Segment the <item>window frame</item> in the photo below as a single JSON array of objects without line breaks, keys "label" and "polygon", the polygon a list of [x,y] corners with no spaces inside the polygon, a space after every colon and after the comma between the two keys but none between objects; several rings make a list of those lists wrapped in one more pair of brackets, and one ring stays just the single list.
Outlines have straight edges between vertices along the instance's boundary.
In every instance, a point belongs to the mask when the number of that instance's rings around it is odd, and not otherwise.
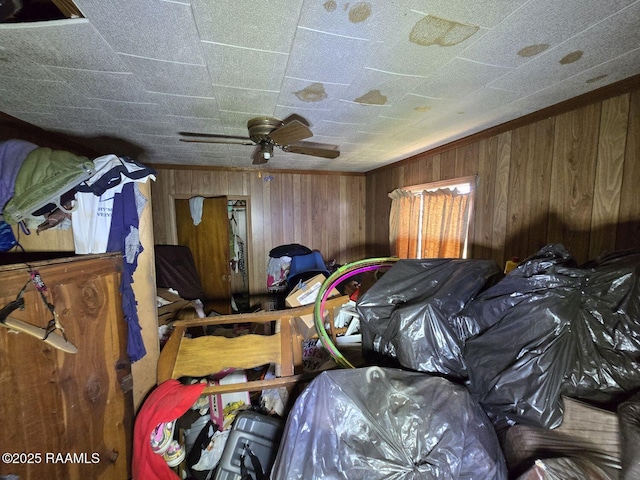
[{"label": "window frame", "polygon": [[474,218],[475,194],[477,187],[478,175],[472,175],[470,176],[458,177],[451,179],[442,180],[403,187],[397,189],[402,190],[421,197],[419,213],[420,216],[418,224],[418,236],[416,258],[421,258],[422,252],[422,218],[424,203],[422,192],[427,191],[436,191],[440,189],[444,189],[455,190],[457,186],[465,185],[469,185],[469,203],[467,215],[467,221],[466,232],[464,232],[464,240],[461,258],[468,259],[470,238],[472,230],[472,222]]}]

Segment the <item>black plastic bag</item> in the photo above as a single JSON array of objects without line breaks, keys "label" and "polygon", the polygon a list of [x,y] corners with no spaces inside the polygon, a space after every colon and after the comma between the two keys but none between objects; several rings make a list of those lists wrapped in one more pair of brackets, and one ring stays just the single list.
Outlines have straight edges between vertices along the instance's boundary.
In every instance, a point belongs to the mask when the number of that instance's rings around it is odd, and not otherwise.
[{"label": "black plastic bag", "polygon": [[324,371],[303,391],[291,410],[271,475],[275,479],[346,479],[350,480],[407,479],[482,479],[499,480],[507,478],[506,464],[494,428],[486,415],[464,387],[442,378],[422,373],[377,367]]},{"label": "black plastic bag", "polygon": [[560,245],[549,245],[515,269],[496,285],[481,294],[468,304],[462,316],[470,319],[483,318],[494,326],[466,342],[464,353],[468,368],[470,390],[494,421],[529,424],[551,428],[558,426],[562,420],[561,394],[598,403],[613,402],[618,395],[640,387],[640,317],[638,313],[639,289],[638,276],[640,257],[636,252],[620,253],[579,268],[569,253]]},{"label": "black plastic bag", "polygon": [[483,317],[465,318],[457,316],[470,300],[481,291],[502,278],[502,272],[494,261],[453,259],[419,259],[415,260],[399,260],[358,300],[357,307],[360,317],[364,354],[371,362],[382,365],[393,365],[393,359],[404,367],[423,372],[442,374],[455,379],[466,378],[466,365],[461,351],[466,339],[478,334],[489,326]]}]

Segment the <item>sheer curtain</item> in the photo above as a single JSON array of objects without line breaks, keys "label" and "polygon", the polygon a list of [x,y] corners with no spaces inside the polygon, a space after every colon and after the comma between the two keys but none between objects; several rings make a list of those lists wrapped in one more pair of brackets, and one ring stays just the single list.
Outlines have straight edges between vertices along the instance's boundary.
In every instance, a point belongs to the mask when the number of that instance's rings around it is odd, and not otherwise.
[{"label": "sheer curtain", "polygon": [[390,193],[389,196],[392,200],[390,216],[390,244],[392,253],[400,258],[415,258],[415,253],[417,250],[418,232],[420,220],[420,198],[409,191],[398,189]]},{"label": "sheer curtain", "polygon": [[398,189],[388,194],[392,201],[390,216],[390,240],[391,252],[400,258],[459,258],[463,256],[468,226],[471,201],[469,193],[460,193],[456,190],[445,189],[416,191]]}]

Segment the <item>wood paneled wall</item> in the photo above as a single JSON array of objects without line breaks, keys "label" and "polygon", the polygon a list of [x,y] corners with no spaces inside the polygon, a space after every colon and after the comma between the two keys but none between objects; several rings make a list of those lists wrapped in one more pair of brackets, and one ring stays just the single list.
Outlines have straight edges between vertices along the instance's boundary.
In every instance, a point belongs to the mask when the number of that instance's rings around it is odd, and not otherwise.
[{"label": "wood paneled wall", "polygon": [[247,197],[249,201],[250,232],[249,269],[249,285],[252,294],[264,293],[266,289],[266,272],[269,251],[276,246],[293,243],[298,243],[321,252],[326,261],[334,259],[341,264],[365,258],[365,175],[341,174],[329,174],[277,171],[260,174],[256,171],[213,169],[172,169],[158,168],[156,181],[152,187],[155,241],[159,244],[176,244],[174,199],[195,196],[216,196]]},{"label": "wood paneled wall", "polygon": [[562,243],[579,262],[590,260],[605,252],[622,249],[640,247],[640,203],[636,189],[640,184],[640,88],[549,116],[520,126],[474,137],[368,173],[366,184],[366,256],[389,255],[388,228],[389,201],[387,194],[395,188],[470,175],[478,175],[478,186],[471,238],[471,258],[494,259],[501,265],[511,257],[526,258],[548,243]]}]

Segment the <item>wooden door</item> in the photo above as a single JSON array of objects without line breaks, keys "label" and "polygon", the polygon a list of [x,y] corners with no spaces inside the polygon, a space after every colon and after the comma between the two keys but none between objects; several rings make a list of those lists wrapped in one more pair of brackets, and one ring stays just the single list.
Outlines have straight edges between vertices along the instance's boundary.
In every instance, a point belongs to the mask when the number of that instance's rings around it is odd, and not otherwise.
[{"label": "wooden door", "polygon": [[175,200],[178,244],[190,247],[205,295],[205,299],[218,312],[224,314],[231,313],[230,253],[229,246],[228,201],[226,197],[214,197],[203,199],[202,220],[198,225],[194,225],[190,211],[188,199],[179,199]]},{"label": "wooden door", "polygon": [[[119,289],[122,260],[119,254],[107,254],[76,257],[33,263],[31,268],[38,270],[47,288],[47,299],[54,305],[68,340],[76,346],[78,352],[73,354],[60,351],[31,336],[13,332],[0,325],[0,420],[2,427],[0,450],[4,455],[0,464],[0,475],[14,474],[21,480],[70,480],[130,478],[133,406],[130,367],[126,353],[126,325],[123,319]],[[19,291],[30,279],[29,269],[25,264],[0,266],[0,302],[2,307],[15,300]],[[29,282],[24,294],[25,308],[10,313],[10,317],[45,328],[52,315],[42,301],[33,284]]]}]

